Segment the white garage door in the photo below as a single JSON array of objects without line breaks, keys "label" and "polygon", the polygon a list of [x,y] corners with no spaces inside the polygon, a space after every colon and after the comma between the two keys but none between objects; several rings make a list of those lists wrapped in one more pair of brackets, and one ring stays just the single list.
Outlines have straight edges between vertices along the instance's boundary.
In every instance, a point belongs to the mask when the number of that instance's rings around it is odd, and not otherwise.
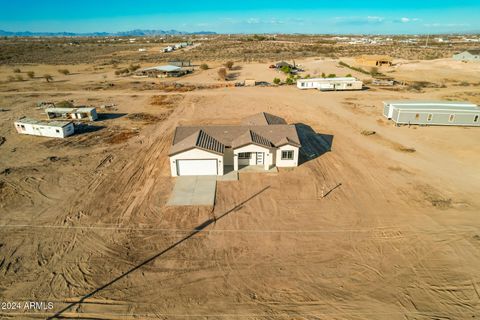
[{"label": "white garage door", "polygon": [[177,168],[179,176],[194,175],[217,175],[217,159],[203,159],[201,160],[177,160]]}]

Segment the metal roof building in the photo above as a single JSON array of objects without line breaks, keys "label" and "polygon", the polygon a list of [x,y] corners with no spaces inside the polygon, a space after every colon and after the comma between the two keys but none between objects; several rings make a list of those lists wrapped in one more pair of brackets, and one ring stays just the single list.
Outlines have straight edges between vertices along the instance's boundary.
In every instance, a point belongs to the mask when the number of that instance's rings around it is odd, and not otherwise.
[{"label": "metal roof building", "polygon": [[480,107],[475,104],[467,102],[445,101],[418,101],[413,100],[409,101],[384,101],[384,107],[383,114],[387,119],[392,120],[397,124],[435,125],[446,125],[469,126],[480,126]]}]

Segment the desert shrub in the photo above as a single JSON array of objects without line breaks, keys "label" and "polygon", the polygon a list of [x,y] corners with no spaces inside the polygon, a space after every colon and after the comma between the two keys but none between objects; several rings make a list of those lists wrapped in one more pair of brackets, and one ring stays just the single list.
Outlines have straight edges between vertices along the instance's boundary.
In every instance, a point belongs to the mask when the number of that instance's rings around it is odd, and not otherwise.
[{"label": "desert shrub", "polygon": [[469,86],[470,84],[470,83],[466,81],[463,81],[459,83],[459,86]]},{"label": "desert shrub", "polygon": [[224,64],[227,69],[231,70],[233,68],[234,62],[232,61],[228,61]]},{"label": "desert shrub", "polygon": [[28,71],[27,74],[30,79],[33,79],[35,76],[35,72],[33,71]]},{"label": "desert shrub", "polygon": [[330,74],[326,77],[331,78],[335,78],[336,76],[336,74]]},{"label": "desert shrub", "polygon": [[65,75],[69,75],[70,73],[71,72],[67,69],[59,69],[58,71],[57,69],[58,73]]},{"label": "desert shrub", "polygon": [[225,68],[220,68],[217,73],[218,73],[218,76],[220,80],[225,80],[227,76],[227,73]]},{"label": "desert shrub", "polygon": [[52,76],[49,74],[44,74],[43,77],[47,82],[49,82],[53,80],[53,76]]},{"label": "desert shrub", "polygon": [[140,69],[141,66],[139,65],[130,64],[130,66],[128,68],[129,71],[132,72],[136,71],[136,70]]},{"label": "desert shrub", "polygon": [[16,68],[12,70],[14,71],[12,72],[17,73],[21,73],[21,70],[18,68]]},{"label": "desert shrub", "polygon": [[352,77],[352,75],[350,74],[348,74],[344,77]]},{"label": "desert shrub", "polygon": [[290,77],[287,77],[285,82],[287,85],[291,85],[294,84],[295,81],[294,78]]},{"label": "desert shrub", "polygon": [[55,106],[59,108],[70,108],[74,107],[74,106],[73,102],[64,100],[65,101],[61,101],[57,103],[55,103]]},{"label": "desert shrub", "polygon": [[15,76],[15,79],[18,81],[24,81],[24,79],[22,75],[18,74]]},{"label": "desert shrub", "polygon": [[128,68],[124,68],[124,69],[117,70],[115,71],[115,75],[121,75],[130,73],[130,70]]},{"label": "desert shrub", "polygon": [[274,78],[273,81],[274,84],[279,85],[281,82],[282,81],[278,78]]},{"label": "desert shrub", "polygon": [[377,67],[373,67],[370,69],[370,73],[372,76],[379,75],[379,72]]},{"label": "desert shrub", "polygon": [[200,65],[200,69],[203,70],[208,70],[209,68],[210,67],[206,64],[204,63]]},{"label": "desert shrub", "polygon": [[10,74],[7,78],[8,83],[9,82],[11,82],[15,81],[15,77],[11,75]]}]

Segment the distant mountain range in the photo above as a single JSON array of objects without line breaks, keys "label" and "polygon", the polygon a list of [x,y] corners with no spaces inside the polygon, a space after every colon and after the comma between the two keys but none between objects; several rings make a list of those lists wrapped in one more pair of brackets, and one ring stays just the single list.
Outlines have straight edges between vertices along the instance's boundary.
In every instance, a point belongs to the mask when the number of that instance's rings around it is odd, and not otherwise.
[{"label": "distant mountain range", "polygon": [[215,32],[207,31],[190,32],[186,32],[174,30],[145,30],[138,29],[134,30],[109,33],[111,32],[95,32],[85,33],[63,32],[31,32],[29,31],[15,32],[0,30],[0,36],[8,36],[31,37],[35,36],[52,37],[94,37],[117,36],[148,36],[171,35],[203,35],[201,34],[209,35],[216,34]]}]

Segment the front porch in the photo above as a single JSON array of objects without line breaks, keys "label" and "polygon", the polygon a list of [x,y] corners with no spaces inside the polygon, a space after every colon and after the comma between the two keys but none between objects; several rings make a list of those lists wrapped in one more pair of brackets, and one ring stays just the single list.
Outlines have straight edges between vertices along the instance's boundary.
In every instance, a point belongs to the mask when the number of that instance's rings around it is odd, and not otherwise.
[{"label": "front porch", "polygon": [[234,170],[234,166],[224,166],[224,175],[226,175],[230,173],[230,172],[249,173],[251,172],[256,173],[274,173],[278,172],[278,168],[274,166],[266,170],[263,165],[242,165],[240,166],[239,166],[238,170]]}]

